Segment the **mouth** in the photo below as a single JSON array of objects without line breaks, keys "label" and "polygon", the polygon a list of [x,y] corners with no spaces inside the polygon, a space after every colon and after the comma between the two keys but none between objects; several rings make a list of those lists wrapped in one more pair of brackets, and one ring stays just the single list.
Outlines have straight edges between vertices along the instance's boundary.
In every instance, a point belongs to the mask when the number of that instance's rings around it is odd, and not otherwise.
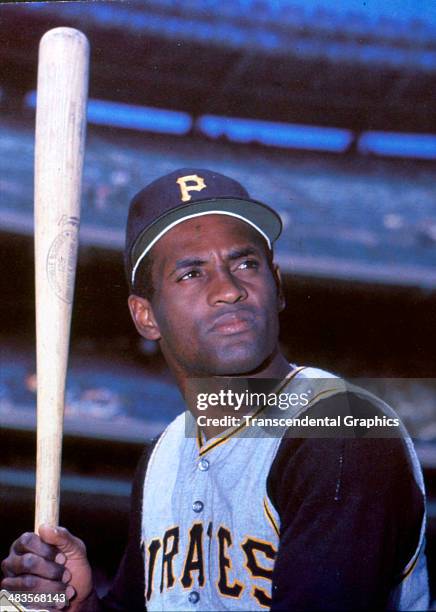
[{"label": "mouth", "polygon": [[214,332],[223,335],[230,335],[242,333],[252,330],[253,327],[254,317],[252,313],[248,311],[243,311],[239,311],[224,313],[218,316],[214,321],[212,325],[209,329],[210,332]]}]

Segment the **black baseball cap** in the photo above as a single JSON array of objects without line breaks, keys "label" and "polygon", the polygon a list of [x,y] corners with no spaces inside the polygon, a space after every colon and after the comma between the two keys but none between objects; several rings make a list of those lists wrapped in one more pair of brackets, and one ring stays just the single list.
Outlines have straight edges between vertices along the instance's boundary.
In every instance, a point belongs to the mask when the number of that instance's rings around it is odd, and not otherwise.
[{"label": "black baseball cap", "polygon": [[211,170],[195,168],[182,168],[155,180],[135,195],[131,201],[128,216],[126,232],[125,257],[126,272],[130,287],[134,287],[136,271],[147,254],[158,240],[168,231],[179,223],[189,219],[208,214],[224,214],[243,220],[256,229],[264,237],[270,249],[282,231],[282,223],[280,217],[272,208],[250,197],[245,188],[236,180]]}]

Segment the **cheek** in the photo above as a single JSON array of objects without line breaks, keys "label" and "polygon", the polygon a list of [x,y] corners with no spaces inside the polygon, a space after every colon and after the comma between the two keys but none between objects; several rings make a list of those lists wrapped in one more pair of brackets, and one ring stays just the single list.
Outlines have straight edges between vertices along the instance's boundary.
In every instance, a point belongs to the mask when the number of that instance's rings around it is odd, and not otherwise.
[{"label": "cheek", "polygon": [[174,346],[176,344],[183,348],[189,343],[194,342],[194,326],[197,319],[192,302],[192,300],[188,303],[184,300],[178,299],[174,299],[174,296],[159,296],[159,306],[154,309],[155,317],[158,324],[162,339],[166,344]]},{"label": "cheek", "polygon": [[278,291],[277,286],[273,278],[268,278],[261,287],[257,288],[259,289],[257,294],[259,297],[258,302],[260,309],[264,310],[268,317],[269,318],[277,316],[280,309],[279,295]]}]

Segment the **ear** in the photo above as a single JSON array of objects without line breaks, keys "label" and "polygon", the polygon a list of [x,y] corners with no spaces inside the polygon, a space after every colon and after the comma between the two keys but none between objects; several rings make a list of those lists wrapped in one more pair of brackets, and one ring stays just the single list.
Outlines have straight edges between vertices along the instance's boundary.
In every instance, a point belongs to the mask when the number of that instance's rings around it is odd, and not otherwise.
[{"label": "ear", "polygon": [[281,273],[278,264],[274,263],[273,266],[273,272],[276,284],[277,289],[278,301],[278,311],[281,312],[286,308],[286,302],[283,290],[283,286]]},{"label": "ear", "polygon": [[131,294],[128,299],[128,304],[131,316],[137,330],[140,335],[148,340],[156,341],[161,338],[160,330],[156,321],[150,301],[148,299]]}]

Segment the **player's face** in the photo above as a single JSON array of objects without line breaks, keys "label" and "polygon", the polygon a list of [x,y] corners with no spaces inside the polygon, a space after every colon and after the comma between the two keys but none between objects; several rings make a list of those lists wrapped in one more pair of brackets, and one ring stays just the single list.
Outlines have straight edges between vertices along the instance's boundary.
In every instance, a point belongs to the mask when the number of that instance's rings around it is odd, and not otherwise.
[{"label": "player's face", "polygon": [[140,329],[136,316],[137,327],[143,335],[158,340],[169,365],[183,376],[205,376],[247,374],[259,368],[277,349],[279,327],[277,314],[283,305],[276,273],[271,270],[266,253],[266,244],[260,234],[245,222],[223,215],[207,215],[180,223],[161,238],[153,249],[153,280],[155,291],[151,303],[143,300],[144,312],[137,303],[137,314],[142,312],[148,325]]}]

